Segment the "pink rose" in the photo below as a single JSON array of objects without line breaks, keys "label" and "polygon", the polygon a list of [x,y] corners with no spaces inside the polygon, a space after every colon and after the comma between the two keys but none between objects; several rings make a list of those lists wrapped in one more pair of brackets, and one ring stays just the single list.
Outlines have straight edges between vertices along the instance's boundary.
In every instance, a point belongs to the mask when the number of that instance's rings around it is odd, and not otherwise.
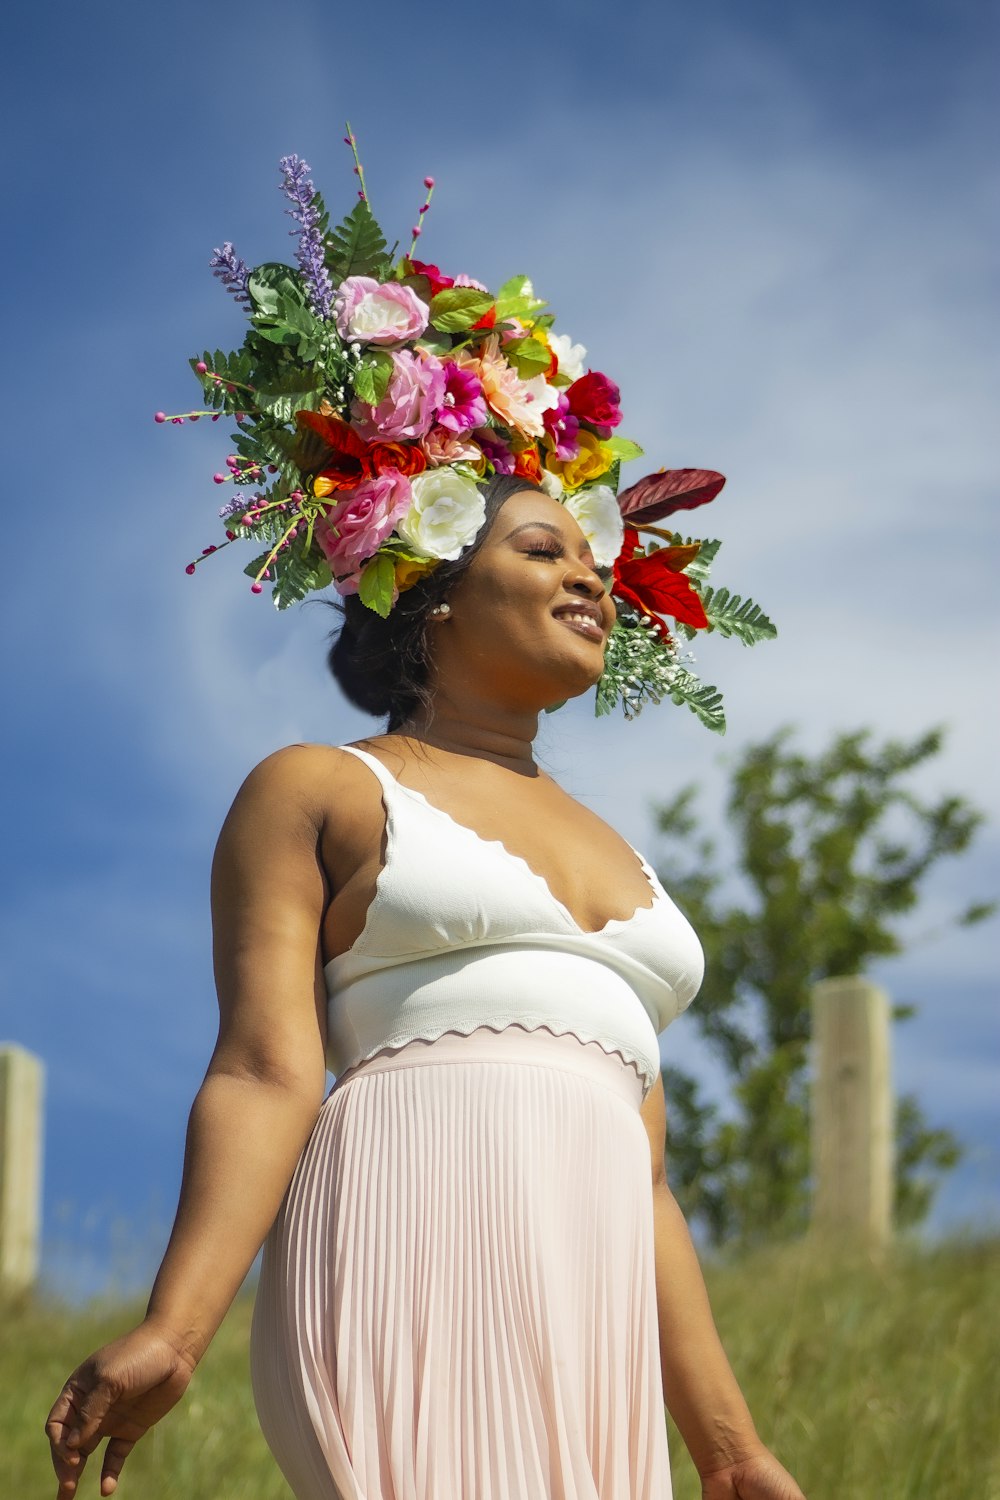
[{"label": "pink rose", "polygon": [[391,355],[394,367],[385,396],[376,408],[356,400],[352,408],[353,426],[362,437],[369,441],[380,440],[419,439],[429,431],[444,401],[446,390],[446,378],[442,362],[435,356],[400,349]]},{"label": "pink rose", "polygon": [[427,327],[429,310],[410,287],[395,283],[380,284],[371,277],[351,276],[341,283],[335,295],[334,311],[337,327],[342,338],[371,344],[398,344],[410,341],[422,334]]},{"label": "pink rose", "polygon": [[[358,574],[362,563],[373,556],[411,505],[412,495],[409,479],[394,469],[360,483],[357,489],[345,495],[315,527],[315,536],[335,575]],[[340,592],[356,592],[355,587],[341,588]]]},{"label": "pink rose", "polygon": [[474,467],[483,463],[483,452],[480,446],[465,434],[457,434],[441,426],[435,426],[421,441],[421,448],[426,457],[429,466],[434,467],[461,462],[471,463]]}]

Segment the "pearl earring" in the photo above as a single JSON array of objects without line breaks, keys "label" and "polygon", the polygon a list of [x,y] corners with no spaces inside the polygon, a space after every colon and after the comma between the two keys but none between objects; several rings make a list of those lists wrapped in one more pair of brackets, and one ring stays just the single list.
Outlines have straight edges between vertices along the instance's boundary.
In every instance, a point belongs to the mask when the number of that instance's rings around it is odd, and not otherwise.
[{"label": "pearl earring", "polygon": [[450,604],[444,601],[432,607],[431,614],[437,616],[445,616],[450,614]]}]

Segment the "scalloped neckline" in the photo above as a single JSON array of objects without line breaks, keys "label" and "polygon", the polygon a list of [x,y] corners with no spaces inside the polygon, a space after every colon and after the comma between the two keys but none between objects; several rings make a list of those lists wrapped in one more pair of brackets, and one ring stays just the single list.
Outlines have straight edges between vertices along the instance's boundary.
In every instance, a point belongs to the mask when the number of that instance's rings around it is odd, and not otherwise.
[{"label": "scalloped neckline", "polygon": [[646,913],[655,912],[662,903],[663,895],[658,885],[656,874],[640,852],[626,840],[624,841],[637,859],[653,898],[649,906],[637,905],[629,916],[624,918],[609,918],[603,926],[597,929],[584,928],[569,909],[554,893],[547,879],[532,867],[524,857],[513,852],[499,839],[488,839],[428,799],[425,794],[400,782],[388,768],[384,767],[394,784],[400,791],[413,797],[433,813],[447,820],[452,826],[466,834],[485,847],[495,849],[506,859],[517,866],[540,886],[551,902],[564,916],[580,936],[599,937],[608,933],[610,929],[627,927]]}]

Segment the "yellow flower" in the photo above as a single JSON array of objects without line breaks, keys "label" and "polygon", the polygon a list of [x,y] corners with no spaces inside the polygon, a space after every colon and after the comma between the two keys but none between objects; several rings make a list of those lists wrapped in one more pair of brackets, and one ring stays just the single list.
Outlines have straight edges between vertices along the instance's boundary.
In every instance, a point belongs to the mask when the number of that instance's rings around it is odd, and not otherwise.
[{"label": "yellow flower", "polygon": [[556,460],[550,455],[546,460],[546,467],[561,478],[566,491],[572,491],[597,478],[611,468],[613,461],[613,453],[592,434],[581,430],[579,434],[579,452],[574,458],[563,461]]},{"label": "yellow flower", "polygon": [[398,591],[402,592],[413,586],[421,576],[429,572],[437,565],[438,559],[430,558],[425,560],[413,561],[400,558],[395,562],[395,584]]}]

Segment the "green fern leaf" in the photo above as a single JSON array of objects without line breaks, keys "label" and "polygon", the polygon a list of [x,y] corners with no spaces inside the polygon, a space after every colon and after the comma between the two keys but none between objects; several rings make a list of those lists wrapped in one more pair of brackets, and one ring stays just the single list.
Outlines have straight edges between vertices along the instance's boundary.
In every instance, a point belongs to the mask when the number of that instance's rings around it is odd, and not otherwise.
[{"label": "green fern leaf", "polygon": [[686,704],[705,725],[714,732],[722,734],[727,730],[722,696],[714,686],[704,684],[691,672],[681,669],[674,678],[670,688],[670,696],[673,702],[679,705]]},{"label": "green fern leaf", "polygon": [[740,595],[733,595],[725,588],[714,589],[708,586],[701,594],[703,604],[711,629],[716,629],[725,637],[737,636],[747,647],[761,640],[776,638],[777,628],[752,599],[743,600]]},{"label": "green fern leaf", "polygon": [[306,597],[311,592],[329,586],[332,576],[328,565],[325,560],[292,549],[279,555],[275,568],[275,579],[272,596],[276,608],[282,610]]},{"label": "green fern leaf", "polygon": [[385,270],[387,258],[387,246],[385,238],[366,200],[359,200],[352,211],[341,224],[329,232],[326,243],[326,265],[336,285],[349,276],[379,274]]},{"label": "green fern leaf", "polygon": [[699,541],[699,552],[692,562],[682,571],[696,583],[707,579],[711,566],[721,546],[721,541],[716,539],[696,539],[682,537],[680,533],[673,533],[673,545],[691,545]]}]

